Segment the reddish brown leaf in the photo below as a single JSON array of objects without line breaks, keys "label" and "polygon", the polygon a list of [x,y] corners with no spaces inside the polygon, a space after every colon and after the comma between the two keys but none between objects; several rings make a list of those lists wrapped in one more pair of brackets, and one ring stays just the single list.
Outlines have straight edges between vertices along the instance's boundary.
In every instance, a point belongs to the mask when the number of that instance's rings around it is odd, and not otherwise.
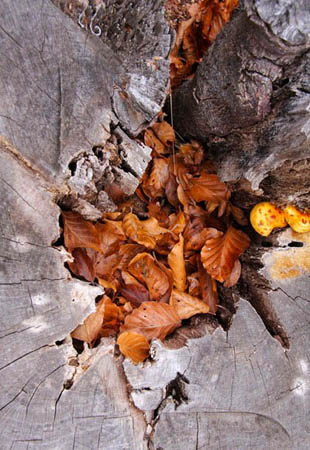
[{"label": "reddish brown leaf", "polygon": [[186,319],[191,317],[194,315],[201,313],[209,313],[209,306],[204,302],[195,297],[192,296],[184,292],[179,291],[175,289],[172,292],[170,299],[170,303],[175,309],[178,315],[182,319]]},{"label": "reddish brown leaf", "polygon": [[164,154],[168,152],[164,145],[151,129],[147,129],[144,133],[144,143],[155,151],[158,155]]},{"label": "reddish brown leaf", "polygon": [[156,122],[152,127],[152,129],[158,138],[166,147],[170,147],[174,144],[175,140],[175,133],[173,128],[166,121],[162,121],[160,122]]},{"label": "reddish brown leaf", "polygon": [[204,225],[204,221],[199,217],[195,217],[187,222],[184,232],[185,246],[186,251],[192,250],[196,251],[201,249],[204,244],[206,239],[208,235],[208,230]]},{"label": "reddish brown leaf", "polygon": [[248,225],[248,221],[243,211],[239,208],[235,206],[230,202],[228,202],[227,207],[226,214],[228,217],[231,213],[234,219],[239,225],[244,226]]},{"label": "reddish brown leaf", "polygon": [[100,237],[101,245],[101,251],[106,257],[118,251],[121,244],[123,242],[126,240],[126,236],[123,230],[122,223],[121,221],[106,220],[104,224],[96,223],[96,229]]},{"label": "reddish brown leaf", "polygon": [[146,195],[152,199],[164,196],[165,191],[165,187],[168,181],[169,175],[169,166],[167,160],[163,158],[154,158],[152,162],[152,168],[149,176],[144,180],[142,184],[143,190]]},{"label": "reddish brown leaf", "polygon": [[145,302],[126,317],[122,331],[134,331],[143,335],[149,340],[157,338],[163,340],[166,336],[174,331],[181,323],[180,319],[175,310],[171,305],[165,303],[149,302]]},{"label": "reddish brown leaf", "polygon": [[218,296],[216,282],[206,271],[203,266],[199,258],[197,258],[198,274],[200,285],[202,300],[209,305],[209,314],[215,314],[218,308]]},{"label": "reddish brown leaf", "polygon": [[201,145],[196,141],[191,141],[191,143],[189,144],[182,144],[179,149],[181,154],[182,154],[184,163],[188,166],[197,165],[201,164],[203,157],[203,149]]},{"label": "reddish brown leaf", "polygon": [[75,248],[91,248],[98,251],[101,251],[101,245],[100,236],[97,230],[95,225],[91,222],[86,220],[79,214],[75,212],[64,212],[63,210],[62,214],[64,225],[64,242],[67,249],[70,253]]},{"label": "reddish brown leaf", "polygon": [[233,269],[235,262],[238,258],[248,247],[251,241],[245,233],[230,226],[225,234],[215,229],[209,228],[209,235],[201,251],[201,260],[209,275],[221,282],[225,281],[230,275]]},{"label": "reddish brown leaf", "polygon": [[190,182],[189,189],[189,193],[196,202],[206,201],[217,205],[228,200],[230,193],[228,189],[224,183],[219,179],[217,175],[213,174],[209,174],[202,172],[199,178],[193,178]]},{"label": "reddish brown leaf", "polygon": [[159,301],[167,292],[170,286],[168,278],[166,274],[160,267],[153,257],[147,253],[141,253],[133,258],[128,267],[128,271],[140,281],[146,285],[150,293],[151,299]]},{"label": "reddish brown leaf", "polygon": [[131,304],[135,307],[137,307],[141,304],[146,301],[150,301],[150,297],[149,292],[144,285],[143,285],[127,272],[123,270],[120,275],[120,285],[119,292],[125,299],[129,300]]},{"label": "reddish brown leaf", "polygon": [[85,248],[75,248],[72,252],[72,256],[74,257],[74,261],[69,263],[69,267],[72,272],[76,275],[82,277],[88,281],[93,281],[95,277],[95,270],[93,262],[89,257]]},{"label": "reddish brown leaf", "polygon": [[176,208],[178,207],[179,203],[178,197],[177,194],[177,189],[178,185],[176,179],[176,177],[170,172],[168,180],[165,188],[165,192],[167,199],[170,204]]},{"label": "reddish brown leaf", "polygon": [[119,345],[120,350],[124,356],[128,357],[136,364],[143,362],[147,358],[149,354],[150,346],[147,339],[142,335],[132,331],[127,331],[120,334],[117,340],[117,344]]}]

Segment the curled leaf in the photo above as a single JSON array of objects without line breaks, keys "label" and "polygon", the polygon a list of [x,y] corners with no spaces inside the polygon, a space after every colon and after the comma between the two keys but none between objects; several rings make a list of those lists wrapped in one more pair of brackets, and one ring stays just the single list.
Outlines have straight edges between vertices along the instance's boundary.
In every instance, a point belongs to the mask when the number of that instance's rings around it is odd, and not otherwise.
[{"label": "curled leaf", "polygon": [[168,334],[172,333],[175,329],[181,325],[180,319],[173,306],[165,303],[149,302],[145,302],[138,308],[133,310],[133,312],[126,317],[122,330],[123,331],[134,331],[145,336],[149,340],[157,338],[163,340]]},{"label": "curled leaf", "polygon": [[165,121],[160,121],[162,122],[157,122],[153,125],[152,129],[158,138],[166,147],[170,147],[174,144],[175,140],[175,134],[174,130],[171,126],[170,124]]},{"label": "curled leaf", "polygon": [[74,338],[86,342],[90,345],[100,337],[114,334],[118,331],[120,324],[120,309],[105,295],[96,306],[96,311],[88,316],[85,320],[83,324],[78,326],[70,335]]},{"label": "curled leaf", "polygon": [[225,281],[230,275],[233,269],[235,263],[238,258],[250,244],[250,240],[245,233],[230,226],[225,234],[213,228],[209,228],[209,234],[201,251],[201,260],[205,268],[210,276],[221,282]]},{"label": "curled leaf", "polygon": [[165,192],[165,187],[168,181],[169,175],[169,166],[167,161],[163,158],[154,158],[152,164],[152,168],[150,174],[147,178],[143,180],[142,186],[144,192],[148,197],[153,198],[163,197]]},{"label": "curled leaf", "polygon": [[200,285],[202,300],[209,305],[209,314],[215,314],[218,308],[218,301],[219,301],[218,297],[216,281],[209,275],[203,266],[199,258],[197,258],[198,274]]},{"label": "curled leaf", "polygon": [[142,335],[132,331],[127,331],[120,334],[117,340],[117,344],[119,345],[120,350],[124,356],[128,357],[136,364],[144,361],[149,355],[150,346],[147,339]]},{"label": "curled leaf", "polygon": [[168,263],[171,269],[172,269],[174,284],[177,289],[181,291],[184,291],[186,287],[186,274],[184,256],[184,237],[180,234],[179,238],[179,242],[175,245],[171,251],[168,256]]},{"label": "curled leaf", "polygon": [[155,218],[151,218],[145,221],[140,221],[136,215],[129,212],[123,219],[123,228],[127,236],[134,241],[150,249],[154,249],[156,245],[156,241],[165,233],[170,231],[160,226],[158,222]]},{"label": "curled leaf", "polygon": [[147,129],[144,133],[144,143],[155,151],[159,155],[163,154],[168,152],[167,151],[164,144],[160,141],[152,130],[153,129]]},{"label": "curled leaf", "polygon": [[174,289],[172,292],[170,299],[170,303],[175,309],[178,315],[182,319],[187,319],[197,314],[202,313],[209,313],[209,306],[204,302],[195,297],[192,296],[184,292],[179,291]]},{"label": "curled leaf", "polygon": [[133,258],[128,267],[128,271],[140,281],[146,285],[150,293],[151,299],[159,301],[168,291],[170,286],[168,277],[165,272],[161,269],[159,265],[151,255],[147,253],[141,253]]}]

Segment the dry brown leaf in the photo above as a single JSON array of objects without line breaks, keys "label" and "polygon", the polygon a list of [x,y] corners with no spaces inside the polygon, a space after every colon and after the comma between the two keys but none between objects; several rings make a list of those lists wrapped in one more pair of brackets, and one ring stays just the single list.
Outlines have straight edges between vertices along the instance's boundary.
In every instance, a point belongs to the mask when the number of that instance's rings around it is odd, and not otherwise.
[{"label": "dry brown leaf", "polygon": [[169,153],[169,149],[168,151],[165,146],[157,137],[153,131],[149,127],[144,133],[144,143],[151,148],[158,154],[161,155],[167,153]]},{"label": "dry brown leaf", "polygon": [[197,314],[202,313],[209,313],[209,306],[204,302],[195,297],[194,297],[189,294],[173,289],[170,299],[170,303],[175,309],[178,315],[182,320],[187,319]]},{"label": "dry brown leaf", "polygon": [[98,277],[98,281],[100,285],[104,287],[106,289],[110,289],[115,293],[117,290],[116,282],[113,282],[105,280],[102,278]]},{"label": "dry brown leaf", "polygon": [[205,242],[208,234],[207,228],[205,228],[204,222],[201,217],[195,217],[187,222],[184,232],[185,248],[186,251],[190,251],[192,250],[197,251],[201,249]]},{"label": "dry brown leaf", "polygon": [[151,255],[147,253],[141,253],[133,258],[128,267],[128,271],[140,281],[146,285],[149,291],[152,300],[160,301],[169,289],[170,285],[168,277],[165,272],[161,269],[159,265]]},{"label": "dry brown leaf", "polygon": [[132,331],[128,331],[120,334],[117,340],[117,344],[118,344],[121,352],[124,356],[128,357],[136,364],[144,361],[149,355],[150,346],[147,339],[142,335]]},{"label": "dry brown leaf", "polygon": [[178,208],[179,202],[177,194],[177,190],[178,186],[176,179],[176,177],[170,172],[168,180],[165,188],[165,192],[167,199],[170,204],[176,208]]},{"label": "dry brown leaf", "polygon": [[95,267],[96,275],[108,281],[113,281],[115,269],[125,269],[133,257],[145,250],[143,246],[136,244],[122,244],[118,252],[113,254],[106,257],[99,253],[94,251],[91,249],[87,249],[88,254],[94,262]]},{"label": "dry brown leaf", "polygon": [[151,302],[146,302],[136,309],[126,317],[122,330],[123,331],[134,331],[143,335],[149,340],[157,338],[158,339],[164,340],[166,336],[174,331],[178,327],[181,325],[181,321],[174,308],[170,305],[165,303]]},{"label": "dry brown leaf", "polygon": [[170,231],[160,226],[156,218],[151,218],[144,221],[140,221],[136,215],[129,212],[123,219],[123,228],[127,236],[134,241],[144,246],[149,249],[154,249],[156,245],[156,241],[161,238],[162,235]]},{"label": "dry brown leaf", "polygon": [[165,187],[168,181],[169,177],[169,165],[167,160],[163,158],[154,158],[152,164],[152,168],[149,177],[143,180],[142,187],[144,192],[149,198],[154,199],[159,197],[163,197],[165,193]]},{"label": "dry brown leaf", "polygon": [[238,258],[248,247],[250,243],[250,239],[245,233],[230,226],[225,234],[213,228],[209,228],[209,234],[201,251],[201,260],[205,268],[210,276],[223,283],[230,275],[233,269],[235,262]]},{"label": "dry brown leaf", "polygon": [[225,280],[224,285],[224,286],[228,288],[234,286],[238,281],[240,277],[241,273],[241,264],[239,260],[240,259],[237,259],[233,267],[232,271],[227,279]]},{"label": "dry brown leaf", "polygon": [[195,272],[188,276],[187,277],[188,289],[188,293],[192,296],[196,297],[200,297],[201,295],[200,283],[198,277],[198,272]]},{"label": "dry brown leaf", "polygon": [[170,230],[170,219],[168,215],[169,213],[169,208],[167,207],[162,207],[159,201],[152,201],[147,205],[149,218],[153,217],[157,219],[160,226],[169,228]]},{"label": "dry brown leaf", "polygon": [[120,323],[120,312],[118,307],[105,295],[96,306],[96,311],[88,316],[85,320],[83,324],[78,326],[71,334],[72,338],[86,342],[91,345],[95,341],[100,337],[102,337],[109,329],[109,333],[115,334],[115,332],[119,329]]},{"label": "dry brown leaf", "polygon": [[188,166],[197,165],[201,164],[201,163],[203,159],[203,149],[201,145],[196,141],[191,141],[191,143],[189,144],[182,144],[179,149],[180,153],[182,154],[184,163]]},{"label": "dry brown leaf", "polygon": [[82,277],[88,281],[93,281],[95,277],[95,268],[93,262],[89,257],[85,248],[75,248],[72,252],[72,256],[74,257],[74,261],[68,263],[71,271],[76,275]]},{"label": "dry brown leaf", "polygon": [[162,122],[156,122],[152,127],[152,129],[159,140],[163,143],[165,147],[171,147],[174,145],[175,141],[175,134],[174,130],[171,126],[170,124],[165,121],[160,121]]},{"label": "dry brown leaf", "polygon": [[121,221],[106,220],[104,224],[96,223],[96,229],[99,235],[101,244],[101,252],[105,255],[103,256],[108,256],[118,251],[121,244],[126,240],[126,236],[123,230],[122,223]]},{"label": "dry brown leaf", "polygon": [[62,216],[64,224],[64,240],[65,246],[70,253],[75,248],[91,248],[98,251],[102,251],[101,246],[100,236],[97,230],[95,225],[91,222],[84,219],[79,213],[73,212],[63,211]]},{"label": "dry brown leaf", "polygon": [[200,285],[201,293],[201,297],[203,301],[209,305],[209,314],[215,314],[218,308],[218,304],[219,300],[218,297],[216,281],[209,275],[203,266],[201,262],[199,257],[197,257],[198,274]]},{"label": "dry brown leaf", "polygon": [[186,285],[186,274],[184,256],[184,237],[180,234],[179,238],[179,242],[175,245],[171,251],[168,256],[168,263],[172,271],[173,275],[174,284],[177,289],[181,291],[185,291]]},{"label": "dry brown leaf", "polygon": [[193,199],[197,202],[205,201],[214,204],[218,205],[223,202],[225,202],[229,199],[230,193],[228,189],[225,184],[219,179],[217,175],[208,173],[202,172],[198,178],[193,178],[190,182],[189,193]]},{"label": "dry brown leaf", "polygon": [[240,208],[235,206],[230,202],[228,202],[226,212],[227,216],[231,213],[234,219],[238,224],[242,226],[246,226],[248,225],[248,221],[244,213]]},{"label": "dry brown leaf", "polygon": [[169,230],[173,232],[176,235],[178,235],[183,232],[186,225],[186,220],[183,211],[179,211],[179,213],[177,214],[171,214],[169,217],[169,222],[170,222],[169,226]]},{"label": "dry brown leaf", "polygon": [[141,304],[146,301],[150,301],[150,296],[149,292],[144,285],[143,285],[131,275],[127,271],[122,271],[120,275],[120,286],[119,291],[122,296],[127,300],[129,300],[131,304],[135,307],[137,307]]}]

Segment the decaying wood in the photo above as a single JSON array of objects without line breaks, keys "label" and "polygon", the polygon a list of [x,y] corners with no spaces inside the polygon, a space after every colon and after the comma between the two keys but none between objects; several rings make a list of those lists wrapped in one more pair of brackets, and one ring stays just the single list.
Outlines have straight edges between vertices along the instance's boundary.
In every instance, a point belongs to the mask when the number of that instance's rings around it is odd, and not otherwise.
[{"label": "decaying wood", "polygon": [[[69,334],[95,307],[95,299],[102,291],[101,287],[71,278],[64,264],[68,256],[62,248],[52,246],[59,236],[57,199],[61,197],[87,216],[95,219],[104,209],[113,208],[113,202],[105,192],[106,183],[117,181],[127,195],[133,191],[149,159],[149,150],[134,140],[134,135],[155,118],[166,96],[168,87],[168,55],[171,38],[164,21],[162,3],[136,2],[140,8],[133,12],[128,1],[110,2],[109,19],[100,38],[90,35],[48,2],[18,0],[3,0],[0,6],[0,71],[1,237],[1,386],[0,407],[1,449],[14,449],[162,449],[309,449],[309,360],[307,348],[310,324],[308,307],[310,239],[308,235],[297,236],[287,229],[267,240],[256,240],[245,258],[243,280],[239,289],[230,294],[238,307],[230,328],[225,332],[214,319],[197,318],[200,327],[179,329],[165,345],[153,342],[152,361],[136,366],[117,355],[113,339],[104,338],[98,347],[77,353]],[[254,143],[252,152],[246,155],[251,146],[237,146],[235,155],[229,151],[237,136],[234,130],[225,137],[204,131],[203,139],[212,138],[209,145],[215,156],[221,142],[224,154],[217,153],[222,174],[239,188],[239,197],[250,205],[262,180],[265,197],[272,197],[271,183],[278,182],[277,200],[284,200],[285,175],[292,184],[294,199],[307,202],[307,184],[300,174],[307,163],[308,127],[307,56],[298,50],[298,66],[294,58],[291,67],[299,70],[293,75],[289,65],[283,73],[291,74],[287,85],[278,88],[279,108],[266,113],[263,119],[262,148],[251,136],[258,136],[255,123],[250,125],[240,141]],[[290,53],[307,45],[301,33],[288,36],[285,21],[271,21],[267,1],[256,1],[260,24],[270,24],[269,29],[282,40],[284,55],[290,39]],[[125,34],[120,22],[122,10],[133,30],[141,22],[141,34],[135,32],[122,48]],[[288,5],[288,12],[296,11],[296,18],[304,23],[308,4],[300,2],[297,8]],[[152,45],[149,36],[142,47],[148,17],[158,40]],[[277,180],[267,183],[275,160],[282,161]],[[303,186],[292,183],[296,171]],[[113,31],[113,23],[119,24],[122,32]],[[230,31],[224,32],[215,43],[226,38]],[[270,242],[271,248],[262,247],[263,242]],[[305,14],[297,12],[304,6]],[[283,142],[288,146],[284,153]]]}]

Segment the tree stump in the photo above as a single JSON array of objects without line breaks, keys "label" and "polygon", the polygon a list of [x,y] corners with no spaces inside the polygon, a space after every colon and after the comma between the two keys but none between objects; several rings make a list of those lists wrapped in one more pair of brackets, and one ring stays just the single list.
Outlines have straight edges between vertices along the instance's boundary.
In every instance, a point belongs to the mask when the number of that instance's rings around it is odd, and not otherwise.
[{"label": "tree stump", "polygon": [[[169,54],[174,37],[164,20],[164,2],[109,2],[101,37],[92,36],[72,21],[50,2],[3,0],[0,6],[0,38],[2,58],[0,64],[0,130],[2,201],[1,228],[1,393],[0,416],[3,449],[164,449],[308,449],[310,440],[309,419],[309,360],[307,349],[309,330],[309,282],[310,234],[297,235],[286,229],[265,240],[252,235],[253,244],[244,257],[242,279],[238,287],[221,292],[225,308],[216,319],[193,318],[188,326],[178,329],[165,345],[155,340],[152,345],[152,362],[137,366],[117,355],[113,338],[104,338],[97,348],[76,350],[69,333],[94,310],[96,297],[102,293],[101,287],[72,278],[64,265],[69,256],[61,245],[55,246],[60,234],[58,202],[67,205],[91,219],[99,218],[104,210],[116,208],[108,186],[118,186],[125,195],[133,194],[150,158],[150,150],[134,138],[156,118],[168,94]],[[202,63],[195,80],[182,86],[174,98],[176,124],[181,134],[203,140],[218,164],[221,176],[235,189],[235,198],[241,207],[248,208],[262,198],[282,203],[295,202],[297,206],[309,206],[309,186],[305,171],[309,164],[309,65],[307,52],[309,45],[306,26],[309,22],[309,7],[306,1],[276,5],[276,21],[267,1],[248,0],[218,37]],[[248,90],[243,124],[227,123],[227,91],[215,101],[220,112],[215,122],[201,128],[201,118],[187,99],[195,84],[222,89],[221,84],[205,76],[212,62],[217,61],[216,72],[225,75],[225,64],[234,59],[233,44],[249,49],[251,44],[241,45],[251,31],[264,38],[257,53],[250,51],[246,73],[253,88]],[[198,107],[203,109],[209,104],[206,97]],[[191,119],[181,115],[185,105]],[[220,119],[227,125],[224,133],[219,124]]]}]

